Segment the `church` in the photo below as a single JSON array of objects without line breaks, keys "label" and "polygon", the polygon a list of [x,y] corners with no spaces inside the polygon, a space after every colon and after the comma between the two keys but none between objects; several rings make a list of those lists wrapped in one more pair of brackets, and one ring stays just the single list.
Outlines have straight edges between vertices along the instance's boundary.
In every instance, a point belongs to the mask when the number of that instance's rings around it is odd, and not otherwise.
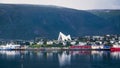
[{"label": "church", "polygon": [[66,35],[61,32],[60,32],[58,37],[58,41],[70,41],[71,40],[71,36],[70,35]]}]

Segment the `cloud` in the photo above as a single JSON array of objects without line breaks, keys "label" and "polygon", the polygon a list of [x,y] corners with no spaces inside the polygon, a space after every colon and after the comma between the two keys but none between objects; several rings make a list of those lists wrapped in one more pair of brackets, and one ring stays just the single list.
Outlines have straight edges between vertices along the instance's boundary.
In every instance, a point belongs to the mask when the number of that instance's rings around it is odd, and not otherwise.
[{"label": "cloud", "polygon": [[104,0],[100,1],[101,0],[97,1],[96,0],[95,7],[93,8],[104,9],[119,9],[118,6],[120,7],[120,1],[118,0]]},{"label": "cloud", "polygon": [[120,9],[119,6],[120,8],[120,0],[0,0],[0,3],[5,3],[20,4],[31,4],[46,5],[54,5],[67,7],[71,8],[80,9]]}]

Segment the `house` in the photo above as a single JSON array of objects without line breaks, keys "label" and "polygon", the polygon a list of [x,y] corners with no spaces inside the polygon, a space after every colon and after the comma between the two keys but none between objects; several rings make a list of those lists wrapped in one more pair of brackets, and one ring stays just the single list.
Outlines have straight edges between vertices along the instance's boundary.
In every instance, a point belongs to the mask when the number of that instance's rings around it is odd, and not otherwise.
[{"label": "house", "polygon": [[47,41],[46,44],[48,45],[52,45],[53,43],[53,41]]}]

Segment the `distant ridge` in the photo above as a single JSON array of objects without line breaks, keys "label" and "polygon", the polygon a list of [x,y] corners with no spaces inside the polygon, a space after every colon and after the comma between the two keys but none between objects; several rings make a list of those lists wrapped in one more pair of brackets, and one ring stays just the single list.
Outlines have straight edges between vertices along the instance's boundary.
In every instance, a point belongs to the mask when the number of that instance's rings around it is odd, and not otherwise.
[{"label": "distant ridge", "polygon": [[[103,16],[102,14],[104,13],[97,12],[84,10],[78,10],[61,7],[53,6],[35,5],[28,5],[18,4],[20,5],[14,4],[0,4],[0,38],[3,39],[34,39],[35,37],[39,37],[56,38],[56,40],[59,33],[60,32],[62,32],[66,34],[70,34],[72,37],[75,36],[92,35],[96,35],[113,34],[120,34],[120,29],[119,31],[120,25],[120,17],[119,15],[115,15],[114,17],[114,12],[112,17],[110,14],[116,10],[108,10],[112,12],[109,14],[111,17],[107,19],[106,18],[105,16],[107,16],[105,12]],[[120,11],[117,12],[120,13]],[[102,12],[102,10],[100,11]]]}]

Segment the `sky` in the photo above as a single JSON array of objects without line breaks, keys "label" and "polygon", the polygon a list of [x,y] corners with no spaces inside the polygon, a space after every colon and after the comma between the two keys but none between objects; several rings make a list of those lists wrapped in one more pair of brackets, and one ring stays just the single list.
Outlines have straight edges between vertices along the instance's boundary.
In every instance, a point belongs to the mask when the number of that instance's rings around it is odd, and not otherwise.
[{"label": "sky", "polygon": [[94,9],[120,9],[120,0],[0,0],[0,4],[1,3],[9,4],[7,3],[12,4],[28,4],[43,5],[52,5],[65,7],[77,9],[83,10]]}]

